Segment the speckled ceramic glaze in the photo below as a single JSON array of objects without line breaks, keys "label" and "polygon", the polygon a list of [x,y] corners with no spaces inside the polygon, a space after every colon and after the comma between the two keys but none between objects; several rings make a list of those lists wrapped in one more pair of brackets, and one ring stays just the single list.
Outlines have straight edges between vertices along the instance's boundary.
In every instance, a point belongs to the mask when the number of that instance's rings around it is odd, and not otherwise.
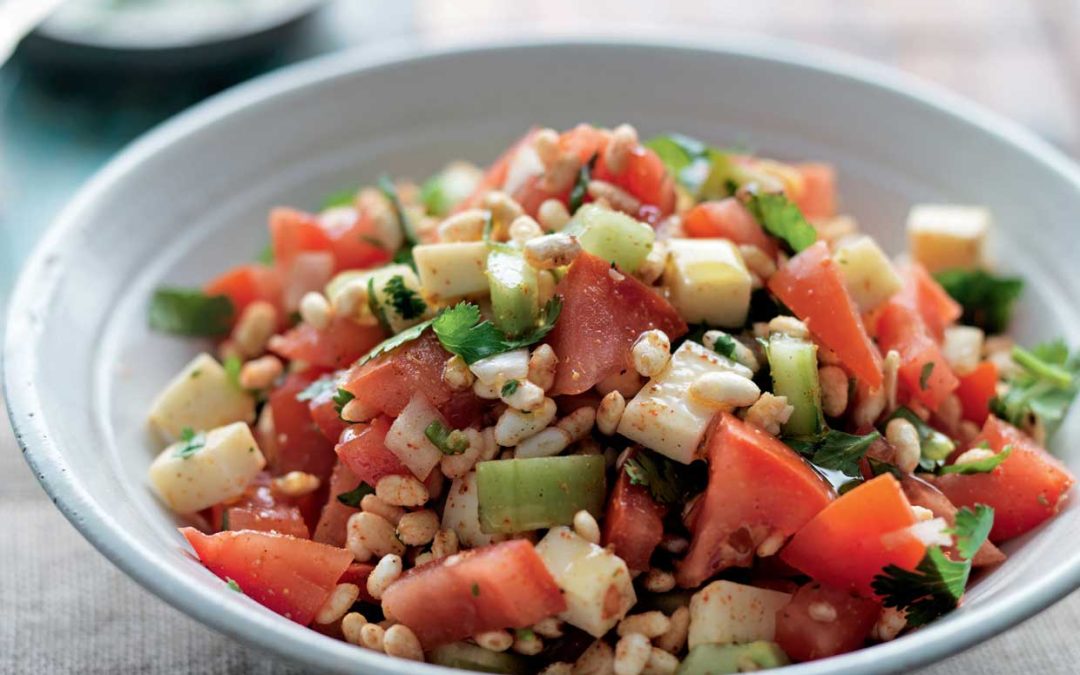
[{"label": "speckled ceramic glaze", "polygon": [[[188,555],[170,514],[153,498],[144,476],[157,447],[146,433],[144,416],[151,397],[201,345],[147,331],[144,313],[150,290],[160,283],[196,284],[253,255],[265,244],[266,211],[278,203],[313,207],[330,191],[371,181],[381,172],[422,178],[455,157],[487,162],[532,123],[564,128],[579,121],[635,124],[644,135],[672,130],[781,157],[823,159],[837,164],[844,208],[892,252],[903,248],[903,218],[913,201],[938,200],[988,204],[998,218],[992,249],[1002,267],[1029,280],[1014,326],[1021,341],[1080,334],[1077,216],[1080,211],[1080,169],[1032,135],[953,97],[885,70],[812,50],[767,43],[710,45],[575,42],[478,47],[406,54],[401,49],[338,56],[291,68],[229,91],[172,120],[131,146],[85,187],[59,218],[25,269],[13,299],[4,353],[6,393],[16,433],[33,469],[60,509],[102,553],[161,598],[217,630],[310,667],[343,672],[412,674],[437,670],[365,651],[305,629],[232,592]],[[1008,546],[1009,561],[977,582],[963,608],[938,623],[891,643],[790,669],[791,673],[865,673],[904,670],[964,649],[1037,612],[1080,585],[1080,513],[1074,500],[1056,520]],[[1080,413],[1073,413],[1053,445],[1074,471],[1080,471]]]}]

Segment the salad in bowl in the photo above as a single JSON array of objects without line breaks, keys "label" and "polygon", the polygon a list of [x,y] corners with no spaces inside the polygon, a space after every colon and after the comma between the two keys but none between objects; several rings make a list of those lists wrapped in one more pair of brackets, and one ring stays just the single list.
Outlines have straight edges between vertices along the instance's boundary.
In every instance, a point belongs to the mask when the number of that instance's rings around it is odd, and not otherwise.
[{"label": "salad in bowl", "polygon": [[150,484],[165,504],[188,522],[181,531],[199,560],[233,590],[310,629],[391,656],[486,672],[705,674],[743,672],[826,658],[915,631],[959,606],[972,576],[1005,560],[1000,545],[1053,518],[1070,494],[1073,474],[1043,448],[1080,388],[1080,357],[1060,341],[1024,348],[1004,335],[1024,283],[992,271],[985,251],[993,216],[978,205],[915,204],[907,220],[908,251],[893,259],[838,208],[835,171],[826,164],[781,162],[671,134],[643,140],[629,124],[608,129],[584,124],[566,131],[532,128],[486,170],[458,160],[421,184],[381,177],[376,184],[332,196],[317,213],[278,207],[270,212],[268,250],[197,288],[159,287],[150,302],[149,325],[162,331],[216,339],[215,354],[201,353],[163,387],[148,416],[165,447],[149,467]]}]

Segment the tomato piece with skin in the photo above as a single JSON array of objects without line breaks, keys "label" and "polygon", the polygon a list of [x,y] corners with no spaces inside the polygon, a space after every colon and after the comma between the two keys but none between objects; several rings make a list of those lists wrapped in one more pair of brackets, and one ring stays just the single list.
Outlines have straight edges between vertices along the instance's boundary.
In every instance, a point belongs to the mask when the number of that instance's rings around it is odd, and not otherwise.
[{"label": "tomato piece with skin", "polygon": [[350,425],[342,434],[341,441],[335,448],[338,457],[360,481],[374,487],[381,478],[390,475],[411,475],[410,471],[403,465],[395,454],[386,447],[385,439],[392,423],[391,419],[385,416],[380,416],[367,423]]},{"label": "tomato piece with skin", "polygon": [[654,500],[647,487],[633,484],[625,471],[621,471],[610,496],[603,521],[602,540],[603,545],[613,547],[616,554],[625,561],[631,571],[644,571],[649,569],[651,556],[662,539],[664,528],[662,521],[667,509]]},{"label": "tomato piece with skin", "polygon": [[250,531],[221,533],[206,535],[191,527],[184,527],[179,530],[194,549],[199,559],[209,570],[222,579],[235,581],[244,594],[271,610],[302,625],[308,625],[330,595],[341,576],[353,561],[353,555],[349,551],[304,539],[277,534]]},{"label": "tomato piece with skin", "polygon": [[348,567],[339,580],[339,584],[349,583],[357,585],[360,590],[359,601],[378,605],[380,601],[374,598],[367,589],[367,580],[374,568],[372,564],[354,562]]},{"label": "tomato piece with skin", "polygon": [[354,366],[343,378],[343,388],[353,394],[356,400],[367,409],[393,417],[397,417],[416,393],[423,394],[447,419],[454,428],[467,427],[481,417],[487,406],[470,391],[456,392],[443,381],[442,374],[445,363],[452,355],[444,349],[433,332],[427,331],[419,338],[362,365]]},{"label": "tomato piece with skin", "polygon": [[210,510],[210,521],[216,531],[235,530],[251,530],[267,532],[275,532],[300,538],[309,538],[309,532],[300,508],[289,498],[281,496],[273,491],[269,474],[263,471],[252,481],[239,499],[214,505]]},{"label": "tomato piece with skin", "polygon": [[820,163],[805,163],[794,166],[802,177],[802,190],[793,200],[805,217],[813,220],[830,218],[836,216],[836,179],[834,167],[828,164]]},{"label": "tomato piece with skin", "polygon": [[973,508],[978,504],[986,504],[995,510],[994,524],[990,534],[991,541],[999,543],[1024,534],[1052,517],[1059,511],[1075,479],[1066,467],[1023,432],[994,416],[989,416],[979,436],[972,440],[973,446],[984,442],[997,453],[1007,446],[1012,448],[1009,456],[991,472],[974,474],[950,474],[936,477],[933,482],[956,506]]},{"label": "tomato piece with skin", "polygon": [[900,269],[904,279],[904,286],[897,299],[917,309],[930,336],[940,343],[944,336],[945,328],[956,322],[962,316],[962,308],[929,273],[921,264],[910,262]]},{"label": "tomato piece with skin", "polygon": [[377,227],[373,218],[369,213],[362,211],[350,212],[346,210],[340,212],[344,218],[328,213],[318,217],[319,223],[329,240],[335,260],[335,271],[367,269],[389,262],[392,257],[392,252],[387,250],[379,241]]},{"label": "tomato piece with skin", "polygon": [[[794,593],[789,603],[777,611],[774,640],[793,661],[802,662],[820,659],[852,651],[862,647],[881,613],[881,606],[875,601],[853,595],[847,592],[812,582],[801,587]],[[811,616],[811,606],[820,602],[836,609],[835,619],[822,621]]]},{"label": "tomato piece with skin", "polygon": [[582,251],[570,267],[568,273],[558,284],[555,292],[563,298],[563,307],[558,321],[546,340],[559,357],[555,382],[549,395],[579,394],[586,391],[600,381],[625,369],[633,367],[631,351],[634,343],[643,332],[652,329],[663,330],[672,341],[688,332],[687,325],[671,305],[638,280],[612,269],[609,262]]},{"label": "tomato piece with skin", "polygon": [[269,225],[275,265],[287,271],[298,254],[305,252],[318,252],[333,253],[333,241],[321,225],[318,217],[312,214],[286,207],[277,207],[270,212]]},{"label": "tomato piece with skin", "polygon": [[896,478],[885,473],[860,485],[831,503],[798,531],[780,554],[782,560],[819,582],[869,598],[875,597],[870,582],[889,564],[913,571],[925,554],[926,545],[909,529],[918,521]]},{"label": "tomato piece with skin", "polygon": [[341,434],[349,424],[341,418],[335,398],[337,394],[336,382],[340,379],[340,372],[323,376],[331,381],[329,385],[319,391],[317,395],[307,401],[313,421],[320,431],[330,442],[335,444],[339,441]]},{"label": "tomato piece with skin", "polygon": [[364,325],[345,317],[333,317],[325,328],[318,329],[305,322],[301,322],[282,335],[273,337],[269,343],[269,349],[285,359],[302,361],[310,365],[325,368],[346,368],[385,339],[383,329],[376,324]]},{"label": "tomato piece with skin", "polygon": [[624,190],[639,200],[642,204],[641,210],[635,216],[639,219],[654,225],[662,218],[672,213],[675,207],[676,197],[674,180],[661,159],[654,151],[639,144],[629,152],[625,167],[618,173],[613,172],[607,163],[605,153],[601,151],[592,175],[597,179],[609,182]]},{"label": "tomato piece with skin", "polygon": [[472,194],[455,207],[454,211],[458,212],[480,206],[484,196],[491,191],[501,189],[505,184],[511,164],[518,151],[531,142],[539,128],[533,127],[513,144],[488,167]]},{"label": "tomato piece with skin", "polygon": [[212,280],[204,286],[204,292],[209,296],[226,295],[232,303],[235,311],[234,318],[238,318],[246,307],[256,301],[265,301],[274,306],[279,312],[279,319],[282,305],[282,284],[280,274],[275,268],[255,263],[237,266]]},{"label": "tomato piece with skin", "polygon": [[958,385],[955,392],[961,403],[964,419],[982,425],[990,415],[989,404],[996,395],[996,390],[998,379],[998,370],[993,361],[983,361],[972,372],[958,377]]},{"label": "tomato piece with skin", "polygon": [[749,211],[736,198],[727,198],[722,200],[702,202],[691,209],[683,216],[684,229],[689,237],[702,238],[726,238],[738,244],[753,245],[765,252],[769,256],[775,258],[778,248],[776,241],[768,235]]},{"label": "tomato piece with skin", "polygon": [[917,400],[933,411],[956,390],[959,382],[944,356],[938,344],[929,334],[918,312],[903,302],[891,300],[885,306],[877,320],[877,338],[882,351],[886,352],[895,349],[900,357],[898,380],[902,400]]},{"label": "tomato piece with skin", "polygon": [[817,242],[791,259],[778,270],[768,282],[768,288],[805,323],[816,339],[832,350],[848,371],[871,387],[880,387],[883,381],[881,357],[868,335],[858,310],[847,289],[843,274],[834,260],[825,242]]},{"label": "tomato piece with skin", "polygon": [[[913,475],[906,475],[901,480],[901,486],[909,502],[914,506],[918,506],[930,510],[934,517],[944,518],[950,527],[954,525],[957,508],[938,488],[924,480]],[[972,559],[973,566],[978,567],[994,565],[1004,561],[1006,557],[1004,553],[988,540],[983,542]],[[960,559],[959,553],[952,546],[944,549],[945,553],[954,560]]]},{"label": "tomato piece with skin", "polygon": [[325,484],[336,460],[333,450],[333,443],[325,438],[313,421],[308,402],[299,400],[297,396],[322,375],[320,371],[306,371],[289,375],[282,384],[270,394],[268,403],[272,412],[276,437],[276,450],[267,457],[272,475],[282,475],[291,471],[302,471],[316,475]]},{"label": "tomato piece with skin", "polygon": [[691,546],[686,556],[676,567],[676,579],[680,586],[688,588],[696,587],[717,572],[731,566],[745,566],[751,563],[756,546],[767,537],[777,533],[786,537],[795,533],[831,502],[835,495],[831,487],[791,449],[776,438],[728,413],[724,413],[708,442],[709,481],[705,494],[699,499],[690,518]]},{"label": "tomato piece with skin", "polygon": [[313,540],[335,546],[344,547],[346,543],[347,533],[347,521],[354,514],[359,512],[359,508],[349,506],[339,501],[338,496],[354,490],[361,484],[360,478],[354,474],[345,462],[339,460],[335,465],[330,477],[328,492],[325,504],[322,509],[312,536]]},{"label": "tomato piece with skin", "polygon": [[525,540],[513,540],[463,552],[410,570],[384,591],[382,604],[394,618],[412,629],[426,650],[484,632],[507,628],[523,628],[565,610],[566,602],[557,584],[532,544]]}]

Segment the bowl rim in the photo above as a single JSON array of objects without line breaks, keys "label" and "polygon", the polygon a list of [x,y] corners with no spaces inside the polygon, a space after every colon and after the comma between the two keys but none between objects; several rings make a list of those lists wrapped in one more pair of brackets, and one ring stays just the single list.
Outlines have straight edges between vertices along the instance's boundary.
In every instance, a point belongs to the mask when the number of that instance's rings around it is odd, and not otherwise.
[{"label": "bowl rim", "polygon": [[[56,506],[95,548],[143,587],[196,620],[235,639],[305,665],[340,671],[362,667],[385,673],[445,672],[438,666],[411,663],[353,647],[254,610],[208,587],[189,583],[181,573],[155,565],[156,548],[142,543],[119,528],[69,470],[41,415],[40,395],[33,377],[38,356],[34,327],[63,272],[53,263],[60,258],[85,209],[147,159],[199,129],[278,96],[352,76],[358,72],[464,54],[496,54],[506,51],[585,47],[642,49],[731,56],[792,66],[842,78],[912,100],[997,138],[1062,177],[1080,192],[1080,168],[1057,149],[1022,126],[942,88],[886,66],[821,47],[764,37],[730,38],[715,41],[596,37],[570,37],[448,42],[435,47],[419,45],[414,37],[323,56],[270,72],[211,97],[146,132],[100,169],[79,191],[55,219],[24,264],[11,298],[2,357],[3,385],[13,432],[31,469]],[[1064,564],[1030,581],[1022,596],[1014,600],[989,600],[982,606],[894,641],[831,658],[789,667],[792,674],[891,672],[913,668],[960,652],[1007,629],[1056,602],[1080,586],[1080,555],[1079,551]]]}]

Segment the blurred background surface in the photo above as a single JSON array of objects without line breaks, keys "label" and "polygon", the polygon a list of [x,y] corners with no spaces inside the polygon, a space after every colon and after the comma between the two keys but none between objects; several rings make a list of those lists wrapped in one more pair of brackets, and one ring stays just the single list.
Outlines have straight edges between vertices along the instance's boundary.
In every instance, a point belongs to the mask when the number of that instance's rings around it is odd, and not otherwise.
[{"label": "blurred background surface", "polygon": [[[594,35],[708,39],[752,35],[774,36],[824,46],[897,67],[965,95],[1030,128],[1075,157],[1080,154],[1080,0],[755,0],[626,0],[619,2],[559,0],[531,3],[496,0],[332,0],[308,17],[277,30],[259,29],[253,40],[229,43],[221,40],[202,50],[153,51],[175,34],[83,35],[52,25],[49,35],[31,36],[0,69],[0,309],[21,263],[47,225],[82,182],[136,136],[201,99],[245,79],[316,55],[394,40],[430,45],[471,40]],[[7,544],[0,568],[0,672],[274,672],[288,669],[201,627],[140,589],[89,547],[53,507],[22,462],[5,420],[0,422],[0,538]],[[993,641],[926,671],[936,673],[1074,672],[1080,657],[1080,596],[1075,596]],[[124,55],[99,48],[109,39],[143,40]],[[15,5],[47,0],[0,0],[0,39]],[[283,0],[235,0],[245,8],[278,4]],[[90,0],[120,9],[141,0]],[[226,0],[187,0],[189,10]]]}]

